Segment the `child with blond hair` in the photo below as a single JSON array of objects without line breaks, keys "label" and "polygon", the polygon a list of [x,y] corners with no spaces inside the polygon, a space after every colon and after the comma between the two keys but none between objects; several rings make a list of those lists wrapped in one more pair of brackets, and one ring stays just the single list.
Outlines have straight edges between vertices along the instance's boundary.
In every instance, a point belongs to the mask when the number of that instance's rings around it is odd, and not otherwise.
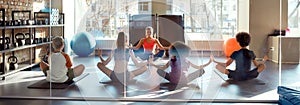
[{"label": "child with blond hair", "polygon": [[40,67],[46,76],[46,80],[50,82],[59,83],[63,83],[72,82],[73,78],[80,76],[83,72],[85,68],[84,65],[81,64],[76,66],[72,68],[73,64],[70,58],[70,56],[62,51],[64,47],[64,39],[61,37],[56,36],[56,37],[53,38],[51,46],[53,51],[50,52],[48,59],[48,63],[41,61],[40,66]]}]

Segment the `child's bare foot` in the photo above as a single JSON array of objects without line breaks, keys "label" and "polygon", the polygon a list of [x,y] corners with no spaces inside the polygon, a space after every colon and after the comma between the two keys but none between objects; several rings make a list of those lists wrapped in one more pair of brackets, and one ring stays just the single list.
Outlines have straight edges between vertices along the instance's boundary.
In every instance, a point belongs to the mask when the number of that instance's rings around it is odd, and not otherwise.
[{"label": "child's bare foot", "polygon": [[263,61],[267,61],[268,60],[268,56],[266,54],[263,58]]}]

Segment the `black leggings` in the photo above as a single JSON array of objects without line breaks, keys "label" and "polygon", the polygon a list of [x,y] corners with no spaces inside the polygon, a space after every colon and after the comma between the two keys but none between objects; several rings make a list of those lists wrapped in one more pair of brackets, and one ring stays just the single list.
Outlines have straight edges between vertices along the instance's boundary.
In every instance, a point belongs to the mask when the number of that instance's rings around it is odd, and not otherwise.
[{"label": "black leggings", "polygon": [[139,50],[135,51],[136,56],[140,57],[142,60],[148,60],[150,55],[153,55],[154,58],[155,59],[159,58],[164,56],[165,50],[159,50],[159,52],[155,54],[154,55],[149,53],[146,53],[142,50]]},{"label": "black leggings", "polygon": [[[200,77],[205,73],[204,69],[200,69],[202,70],[197,70],[189,74],[188,74],[187,79],[188,81],[187,80],[188,83],[198,78],[199,77]],[[165,70],[159,70],[158,68],[157,72],[159,75],[169,81],[170,81],[170,74],[164,71]]]},{"label": "black leggings", "polygon": [[238,70],[233,71],[233,70],[226,69],[229,71],[228,78],[231,78],[235,80],[242,81],[252,79],[257,78],[259,74],[257,70],[259,69],[257,68],[252,69],[251,71],[244,73],[240,73],[236,71]]}]

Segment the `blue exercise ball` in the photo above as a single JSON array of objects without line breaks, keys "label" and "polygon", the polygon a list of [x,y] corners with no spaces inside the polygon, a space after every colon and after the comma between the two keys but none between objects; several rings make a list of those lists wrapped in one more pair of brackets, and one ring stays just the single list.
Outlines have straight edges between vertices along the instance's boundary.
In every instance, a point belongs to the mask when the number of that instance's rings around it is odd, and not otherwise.
[{"label": "blue exercise ball", "polygon": [[76,34],[75,35],[70,42],[70,46],[74,53],[79,56],[81,57],[85,57],[90,55],[95,49],[96,43],[95,39],[90,33],[86,32],[80,32]]}]

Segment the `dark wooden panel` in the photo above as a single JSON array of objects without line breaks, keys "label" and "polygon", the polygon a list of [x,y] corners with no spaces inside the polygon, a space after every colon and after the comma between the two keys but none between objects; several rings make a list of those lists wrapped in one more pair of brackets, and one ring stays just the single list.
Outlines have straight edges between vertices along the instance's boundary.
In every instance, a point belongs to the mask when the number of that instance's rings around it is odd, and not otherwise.
[{"label": "dark wooden panel", "polygon": [[130,43],[134,44],[138,42],[140,39],[145,37],[145,28],[148,26],[152,26],[154,30],[154,33],[158,32],[155,30],[157,29],[156,26],[156,17],[155,15],[147,14],[144,15],[134,15],[130,17],[129,22],[129,39]]},{"label": "dark wooden panel", "polygon": [[[176,41],[180,41],[185,42],[184,35],[184,24],[183,17],[180,15],[159,15],[158,18],[159,37],[164,39],[171,43],[175,42]],[[162,44],[165,46],[168,46],[166,45]]]}]

